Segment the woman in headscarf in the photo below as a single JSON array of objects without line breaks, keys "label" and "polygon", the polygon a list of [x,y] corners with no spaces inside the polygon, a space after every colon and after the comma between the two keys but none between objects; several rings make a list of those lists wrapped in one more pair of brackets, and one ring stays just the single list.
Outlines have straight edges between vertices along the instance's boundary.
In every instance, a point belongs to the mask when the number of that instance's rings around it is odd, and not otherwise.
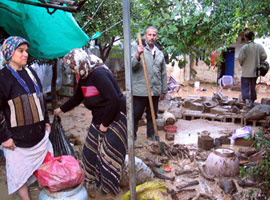
[{"label": "woman in headscarf", "polygon": [[29,200],[30,198],[28,192],[27,185],[32,183],[36,180],[33,174],[42,164],[48,151],[52,152],[52,146],[48,138],[50,130],[49,118],[47,108],[42,93],[42,86],[38,77],[34,70],[26,66],[28,58],[28,53],[29,43],[23,38],[16,36],[11,36],[4,41],[1,50],[5,61],[4,68],[0,70],[0,143],[3,148],[6,161],[6,172],[8,188],[8,193],[11,194],[17,191],[23,200]]},{"label": "woman in headscarf", "polygon": [[89,129],[83,149],[82,155],[86,178],[86,182],[90,191],[89,193],[93,198],[95,195],[95,191],[99,186],[102,193],[108,197],[117,194],[119,191],[119,184],[125,159],[127,144],[126,115],[126,103],[125,98],[120,89],[116,80],[111,72],[99,58],[93,55],[88,55],[83,49],[74,49],[63,58],[63,63],[71,68],[72,72],[77,74],[80,77],[76,91],[70,99],[54,112],[56,115],[60,113],[69,111],[83,102],[86,108],[92,111],[92,122]]}]

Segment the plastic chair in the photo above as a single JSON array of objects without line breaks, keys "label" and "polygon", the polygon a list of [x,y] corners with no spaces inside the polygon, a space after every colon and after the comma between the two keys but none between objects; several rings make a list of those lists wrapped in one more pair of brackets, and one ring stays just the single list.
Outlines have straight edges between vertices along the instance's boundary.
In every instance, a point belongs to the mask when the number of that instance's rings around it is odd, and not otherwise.
[{"label": "plastic chair", "polygon": [[169,93],[174,92],[179,92],[179,91],[181,87],[181,85],[179,85],[177,81],[171,76],[170,76],[168,81],[168,85],[169,91],[168,90]]},{"label": "plastic chair", "polygon": [[223,75],[218,81],[218,82],[220,88],[219,92],[223,90],[221,89],[228,89],[233,87],[233,77],[229,75]]}]

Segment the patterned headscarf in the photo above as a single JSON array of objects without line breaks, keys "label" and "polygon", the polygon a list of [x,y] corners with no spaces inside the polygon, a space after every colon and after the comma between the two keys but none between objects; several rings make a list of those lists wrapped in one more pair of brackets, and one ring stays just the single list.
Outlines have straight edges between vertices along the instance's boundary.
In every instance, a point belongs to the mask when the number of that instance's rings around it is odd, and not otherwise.
[{"label": "patterned headscarf", "polygon": [[63,64],[64,64],[68,66],[72,69],[75,69],[79,74],[80,78],[84,79],[95,69],[93,68],[99,66],[108,69],[101,59],[96,56],[92,54],[90,55],[86,53],[83,49],[72,49],[68,54],[64,56],[62,60]]},{"label": "patterned headscarf", "polygon": [[16,48],[22,44],[27,44],[29,47],[29,42],[23,38],[18,36],[11,36],[9,37],[4,41],[1,49],[3,56],[4,57],[6,62],[9,62],[11,59],[13,55],[13,53],[16,49]]}]

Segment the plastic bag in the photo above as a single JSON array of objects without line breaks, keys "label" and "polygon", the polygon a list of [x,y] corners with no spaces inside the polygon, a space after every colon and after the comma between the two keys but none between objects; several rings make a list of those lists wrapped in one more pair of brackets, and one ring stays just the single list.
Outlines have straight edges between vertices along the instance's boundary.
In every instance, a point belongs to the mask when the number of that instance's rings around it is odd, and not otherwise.
[{"label": "plastic bag", "polygon": [[[168,198],[168,194],[166,188],[166,187],[163,183],[159,182],[144,182],[146,183],[137,186],[136,189],[136,200],[166,200],[170,198]],[[122,198],[122,200],[129,200],[130,198],[130,192],[128,191]]]},{"label": "plastic bag", "polygon": [[63,130],[61,122],[61,118],[58,116],[54,116],[53,124],[52,125],[51,132],[49,138],[53,146],[54,151],[54,155],[55,157],[65,155],[70,155],[74,156],[74,151],[70,143]]},{"label": "plastic bag", "polygon": [[263,61],[265,62],[259,63],[261,64],[257,66],[256,70],[257,76],[265,76],[267,73],[269,69],[269,63],[267,61]]},{"label": "plastic bag", "polygon": [[[151,180],[153,179],[154,175],[151,169],[139,158],[135,157],[135,169],[136,185],[138,185]],[[125,160],[125,164],[123,170],[122,176],[120,182],[119,186],[124,187],[129,186],[129,165],[129,157],[130,156],[126,155]]]},{"label": "plastic bag", "polygon": [[245,127],[234,129],[232,136],[232,139],[235,140],[238,138],[242,138],[249,137],[252,133],[252,128],[249,126],[245,126]]},{"label": "plastic bag", "polygon": [[49,161],[41,165],[41,166],[38,170],[38,182],[40,186],[44,187],[48,187],[49,191],[51,192],[55,192],[63,190],[74,187],[84,182],[84,172],[78,161],[72,156],[68,155],[64,155],[66,156],[55,157],[53,158]]}]

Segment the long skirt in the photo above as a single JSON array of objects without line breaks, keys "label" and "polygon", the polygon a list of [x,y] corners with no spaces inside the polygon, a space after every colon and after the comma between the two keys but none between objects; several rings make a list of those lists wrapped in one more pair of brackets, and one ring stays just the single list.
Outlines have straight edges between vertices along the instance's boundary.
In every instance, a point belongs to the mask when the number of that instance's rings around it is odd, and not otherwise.
[{"label": "long skirt", "polygon": [[83,149],[83,160],[86,178],[86,182],[92,184],[96,184],[97,187],[101,187],[101,191],[105,194],[115,194],[119,193],[119,184],[121,176],[125,158],[127,146],[127,123],[125,114],[119,113],[117,119],[110,125],[105,133],[103,133],[92,123],[89,130]]},{"label": "long skirt", "polygon": [[13,150],[3,148],[6,160],[7,186],[8,184],[8,193],[11,194],[15,192],[20,189],[26,182],[28,186],[37,180],[33,174],[42,164],[48,151],[53,155],[53,148],[51,143],[49,139],[49,134],[47,131],[44,137],[39,143],[32,147],[28,148],[23,148],[17,147]]}]

